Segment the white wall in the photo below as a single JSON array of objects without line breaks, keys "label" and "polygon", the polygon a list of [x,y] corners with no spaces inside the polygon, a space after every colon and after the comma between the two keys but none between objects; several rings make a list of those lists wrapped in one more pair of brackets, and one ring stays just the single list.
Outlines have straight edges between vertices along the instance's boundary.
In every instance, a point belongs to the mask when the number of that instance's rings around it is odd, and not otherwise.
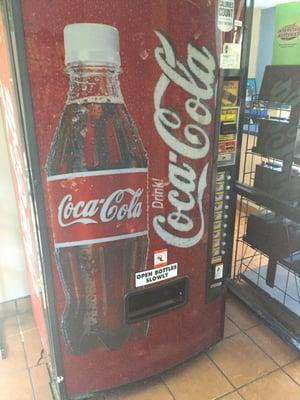
[{"label": "white wall", "polygon": [[6,301],[25,296],[29,294],[25,268],[25,258],[18,219],[16,202],[11,175],[7,148],[2,120],[0,115],[0,303]]},{"label": "white wall", "polygon": [[249,68],[248,77],[250,78],[254,78],[256,77],[256,73],[257,57],[259,41],[260,33],[261,10],[257,8],[254,8],[253,14],[252,29],[251,41],[250,52],[250,57]]},{"label": "white wall", "polygon": [[260,26],[260,37],[258,47],[257,55],[256,76],[257,89],[259,91],[263,77],[266,64],[267,65],[271,65],[272,61],[273,43],[275,31],[275,19],[276,7],[271,7],[261,11]]}]

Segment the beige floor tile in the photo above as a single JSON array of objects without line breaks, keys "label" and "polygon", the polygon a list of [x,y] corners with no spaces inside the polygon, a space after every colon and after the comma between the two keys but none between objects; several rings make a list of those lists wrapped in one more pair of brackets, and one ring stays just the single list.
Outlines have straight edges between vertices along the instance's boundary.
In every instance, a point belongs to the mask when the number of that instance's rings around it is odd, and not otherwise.
[{"label": "beige floor tile", "polygon": [[5,341],[6,347],[7,358],[0,360],[0,376],[5,373],[5,374],[9,373],[26,368],[25,354],[24,351],[23,346],[20,335],[16,335],[14,336],[7,337]]},{"label": "beige floor tile", "polygon": [[10,336],[19,335],[20,333],[20,331],[17,316],[15,315],[13,316],[7,317],[2,320],[3,324],[3,329],[4,337],[6,338]]},{"label": "beige floor tile", "polygon": [[176,399],[185,400],[210,400],[223,395],[233,390],[232,386],[226,379],[209,358],[205,354],[204,356],[188,362],[172,371],[168,372],[163,375],[163,378],[170,390]]},{"label": "beige floor tile", "polygon": [[224,334],[224,338],[226,338],[230,336],[234,335],[240,332],[240,330],[229,318],[225,317]]},{"label": "beige floor tile", "polygon": [[30,330],[36,327],[36,325],[33,314],[31,311],[29,311],[24,313],[18,314],[19,324],[20,322],[20,328],[22,332],[24,332],[28,330]]},{"label": "beige floor tile", "polygon": [[35,400],[52,400],[52,395],[49,384],[50,380],[48,372],[46,365],[40,365],[40,366],[33,368],[30,369],[30,373],[35,395]]},{"label": "beige floor tile", "polygon": [[40,358],[42,349],[42,346],[39,334],[37,328],[33,328],[35,329],[27,330],[23,333],[24,341],[24,346],[26,354],[27,362],[29,368],[35,367]]},{"label": "beige floor tile", "polygon": [[297,359],[300,356],[294,351],[286,344],[275,334],[267,327],[264,325],[260,325],[250,329],[246,332],[267,354],[281,366],[283,366]]},{"label": "beige floor tile", "polygon": [[107,397],[107,400],[116,400],[114,399],[123,400],[152,400],[156,399],[163,400],[174,400],[166,387],[163,383],[160,378],[151,378],[139,383],[130,385],[118,390],[114,393],[111,393],[111,395],[116,397]]},{"label": "beige floor tile", "polygon": [[236,392],[233,393],[221,398],[221,400],[243,400],[241,396]]},{"label": "beige floor tile", "polygon": [[300,387],[295,383],[285,374],[281,371],[276,371],[271,374],[256,381],[240,389],[241,394],[245,400],[300,400]]},{"label": "beige floor tile", "polygon": [[14,299],[13,301],[6,302],[4,303],[0,303],[0,318],[10,317],[11,316],[16,314],[16,307]]},{"label": "beige floor tile", "polygon": [[226,314],[240,329],[245,330],[257,325],[261,322],[250,309],[243,304],[238,300],[230,296],[226,302]]},{"label": "beige floor tile", "polygon": [[300,360],[297,360],[297,361],[285,367],[284,369],[288,375],[290,375],[300,386]]},{"label": "beige floor tile", "polygon": [[224,340],[211,349],[209,353],[210,356],[229,379],[236,387],[243,385],[277,368],[277,365],[244,334],[240,333]]},{"label": "beige floor tile", "polygon": [[31,312],[32,310],[31,301],[29,296],[23,298],[21,298],[17,300],[17,309],[18,313],[20,313]]},{"label": "beige floor tile", "polygon": [[34,399],[33,395],[29,377],[28,370],[22,370],[20,371],[14,372],[10,374],[0,374],[0,400],[32,400]]}]

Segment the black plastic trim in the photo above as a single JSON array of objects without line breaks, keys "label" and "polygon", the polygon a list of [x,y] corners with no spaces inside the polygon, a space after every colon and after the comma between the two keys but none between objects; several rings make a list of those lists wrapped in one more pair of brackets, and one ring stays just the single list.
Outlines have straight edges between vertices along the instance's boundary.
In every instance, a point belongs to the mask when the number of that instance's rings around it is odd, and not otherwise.
[{"label": "black plastic trim", "polygon": [[125,297],[125,308],[126,322],[129,324],[144,320],[148,320],[149,319],[181,307],[187,304],[189,295],[189,277],[183,277],[171,281],[165,284],[160,284],[160,285],[130,292]]}]

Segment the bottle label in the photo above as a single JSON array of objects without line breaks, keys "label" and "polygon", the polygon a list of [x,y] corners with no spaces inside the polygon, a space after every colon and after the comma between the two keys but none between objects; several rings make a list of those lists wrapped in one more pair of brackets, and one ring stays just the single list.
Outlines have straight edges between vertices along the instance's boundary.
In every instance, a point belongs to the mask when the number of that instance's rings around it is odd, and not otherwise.
[{"label": "bottle label", "polygon": [[102,243],[147,235],[147,168],[129,168],[127,169],[92,171],[57,175],[48,177],[48,188],[53,235],[56,248],[68,247],[98,243]]}]

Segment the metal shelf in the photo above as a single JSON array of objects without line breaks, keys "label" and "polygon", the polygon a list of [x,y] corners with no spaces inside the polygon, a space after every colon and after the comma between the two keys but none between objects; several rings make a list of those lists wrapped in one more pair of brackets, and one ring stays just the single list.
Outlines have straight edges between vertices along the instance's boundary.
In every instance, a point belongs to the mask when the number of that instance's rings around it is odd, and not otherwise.
[{"label": "metal shelf", "polygon": [[[276,262],[289,270],[295,271],[293,272],[298,276],[300,276],[300,251],[296,251],[298,252],[292,253],[286,257],[278,257]],[[255,244],[250,240],[248,239],[247,235],[243,235],[243,241],[253,248],[264,254],[268,257],[272,257],[274,255],[270,248],[269,250],[265,247],[261,246],[261,247]]]},{"label": "metal shelf", "polygon": [[237,194],[241,195],[255,202],[255,203],[279,214],[300,224],[300,206],[296,207],[293,203],[276,198],[269,194],[261,190],[251,186],[244,184],[240,182],[235,182],[234,188]]},{"label": "metal shelf", "polygon": [[[289,234],[287,239],[288,245],[285,252],[284,247],[276,246],[273,241],[273,250],[271,243],[260,243],[255,232],[251,244],[252,235],[247,237],[248,219],[253,212],[263,212],[269,210],[300,225],[300,198],[292,197],[295,187],[279,190],[276,186],[272,189],[262,186],[260,190],[251,184],[255,182],[256,166],[268,162],[272,164],[280,160],[281,170],[291,179],[293,167],[300,162],[300,152],[296,153],[297,134],[299,113],[299,106],[295,104],[282,104],[282,93],[272,91],[275,85],[283,85],[290,79],[297,83],[300,78],[300,69],[289,66],[270,66],[266,69],[259,97],[252,98],[248,103],[248,108],[245,113],[244,131],[240,141],[240,148],[243,152],[240,169],[239,181],[235,182],[233,186],[238,198],[237,216],[238,224],[235,231],[235,246],[231,278],[227,282],[228,288],[249,306],[268,323],[273,330],[277,333],[289,344],[300,351],[300,316],[298,311],[300,304],[300,255],[297,244],[293,248],[289,246]],[[292,142],[283,140],[285,147],[277,147],[273,145],[276,132],[280,133],[284,139],[287,128],[292,128],[291,137]],[[289,97],[285,93],[285,98],[293,98],[297,85],[295,82],[288,90]],[[276,191],[281,194],[275,195]]]}]

